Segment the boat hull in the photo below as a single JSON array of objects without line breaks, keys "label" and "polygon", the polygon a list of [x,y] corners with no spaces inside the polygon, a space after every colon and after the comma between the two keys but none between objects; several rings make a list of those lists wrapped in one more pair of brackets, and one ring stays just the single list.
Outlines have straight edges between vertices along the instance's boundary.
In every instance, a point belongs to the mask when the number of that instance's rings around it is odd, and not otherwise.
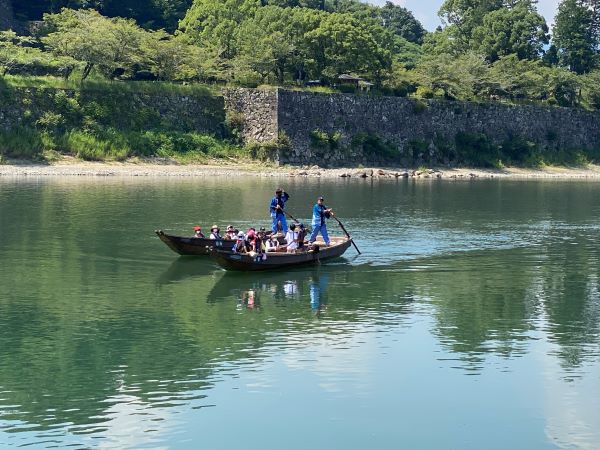
[{"label": "boat hull", "polygon": [[185,237],[170,235],[165,233],[161,230],[156,230],[155,232],[159,238],[164,243],[175,252],[181,255],[190,256],[208,256],[210,253],[212,248],[217,248],[226,251],[231,251],[235,243],[233,240],[214,240],[206,238]]},{"label": "boat hull", "polygon": [[350,247],[352,240],[343,238],[329,247],[320,246],[318,251],[311,251],[293,254],[281,253],[267,253],[266,259],[262,259],[262,255],[256,255],[240,254],[215,248],[210,254],[213,259],[222,267],[227,270],[242,271],[256,271],[275,270],[310,264],[316,264],[326,260],[342,256],[346,250]]}]

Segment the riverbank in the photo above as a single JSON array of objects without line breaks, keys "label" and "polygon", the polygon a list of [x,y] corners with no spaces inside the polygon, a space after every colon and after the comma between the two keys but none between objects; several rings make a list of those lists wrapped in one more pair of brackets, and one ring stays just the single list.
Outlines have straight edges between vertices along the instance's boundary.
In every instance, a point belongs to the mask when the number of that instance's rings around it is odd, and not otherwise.
[{"label": "riverbank", "polygon": [[259,163],[230,161],[226,162],[216,161],[210,164],[180,164],[172,160],[159,158],[145,159],[132,159],[125,162],[91,162],[69,157],[65,157],[59,161],[51,163],[41,163],[32,161],[10,160],[0,166],[0,176],[5,177],[44,176],[106,176],[129,177],[192,177],[227,176],[292,177],[357,179],[420,179],[424,180],[441,179],[459,180],[464,179],[489,179],[493,178],[520,179],[596,179],[600,181],[600,165],[591,165],[580,167],[548,166],[539,169],[529,168],[478,169],[470,168],[421,168],[417,169],[384,167],[324,169],[317,166],[305,167],[276,166],[263,163]]}]

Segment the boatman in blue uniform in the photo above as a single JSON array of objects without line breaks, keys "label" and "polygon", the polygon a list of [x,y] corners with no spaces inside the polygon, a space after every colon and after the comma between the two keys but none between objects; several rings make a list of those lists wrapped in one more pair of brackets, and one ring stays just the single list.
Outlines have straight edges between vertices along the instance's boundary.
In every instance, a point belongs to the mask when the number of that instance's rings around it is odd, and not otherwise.
[{"label": "boatman in blue uniform", "polygon": [[285,214],[284,210],[285,204],[289,198],[289,196],[283,189],[279,188],[275,191],[275,195],[272,199],[270,205],[270,210],[272,221],[272,229],[273,233],[277,233],[278,229],[278,222],[281,222],[281,226],[283,234],[287,233],[288,228]]},{"label": "boatman in blue uniform", "polygon": [[323,197],[318,197],[317,202],[313,207],[312,228],[312,232],[309,241],[310,244],[314,243],[319,232],[320,232],[327,247],[330,243],[330,240],[328,234],[326,225],[326,221],[332,214],[332,209],[325,206]]}]

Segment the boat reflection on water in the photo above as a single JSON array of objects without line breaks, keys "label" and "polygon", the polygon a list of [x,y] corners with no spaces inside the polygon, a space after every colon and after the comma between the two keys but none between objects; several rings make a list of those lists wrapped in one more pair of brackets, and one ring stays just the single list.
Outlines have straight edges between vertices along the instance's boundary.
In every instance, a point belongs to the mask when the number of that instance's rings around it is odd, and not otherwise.
[{"label": "boat reflection on water", "polygon": [[156,281],[157,285],[166,285],[184,280],[188,278],[209,275],[215,271],[215,267],[209,259],[203,259],[196,257],[189,257],[183,256],[174,260],[165,271],[160,274]]},{"label": "boat reflection on water", "polygon": [[328,282],[328,275],[324,274],[326,275],[318,276],[318,275],[311,281],[310,286],[310,303],[311,309],[314,314],[318,316],[322,311],[326,309],[326,290]]},{"label": "boat reflection on water", "polygon": [[258,309],[271,306],[276,307],[306,302],[314,314],[318,315],[325,309],[326,299],[326,293],[329,275],[314,269],[310,271],[304,271],[280,273],[225,273],[216,283],[208,295],[207,302],[212,303],[235,300],[237,305],[238,309]]},{"label": "boat reflection on water", "polygon": [[246,308],[252,310],[260,310],[260,294],[258,290],[253,289],[249,289],[241,292],[241,296],[238,300],[238,309]]}]

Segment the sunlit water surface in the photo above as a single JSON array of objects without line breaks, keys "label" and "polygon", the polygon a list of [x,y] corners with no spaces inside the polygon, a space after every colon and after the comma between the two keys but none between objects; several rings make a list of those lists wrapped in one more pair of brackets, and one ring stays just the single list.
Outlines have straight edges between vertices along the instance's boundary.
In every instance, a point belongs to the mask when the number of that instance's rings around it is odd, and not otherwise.
[{"label": "sunlit water surface", "polygon": [[[350,249],[344,258],[319,266],[274,273],[244,274],[223,272],[208,259],[178,257],[152,234],[157,227],[176,234],[190,234],[194,224],[268,225],[267,205],[276,184],[271,180],[247,178],[165,179],[29,179],[0,179],[0,446],[101,448],[313,449],[495,449],[600,448],[600,278],[599,250],[600,184],[583,182],[395,182],[292,180],[280,184],[290,192],[289,211],[307,221],[315,197],[322,193],[355,238],[363,256]],[[340,233],[332,222],[329,232]]]}]

